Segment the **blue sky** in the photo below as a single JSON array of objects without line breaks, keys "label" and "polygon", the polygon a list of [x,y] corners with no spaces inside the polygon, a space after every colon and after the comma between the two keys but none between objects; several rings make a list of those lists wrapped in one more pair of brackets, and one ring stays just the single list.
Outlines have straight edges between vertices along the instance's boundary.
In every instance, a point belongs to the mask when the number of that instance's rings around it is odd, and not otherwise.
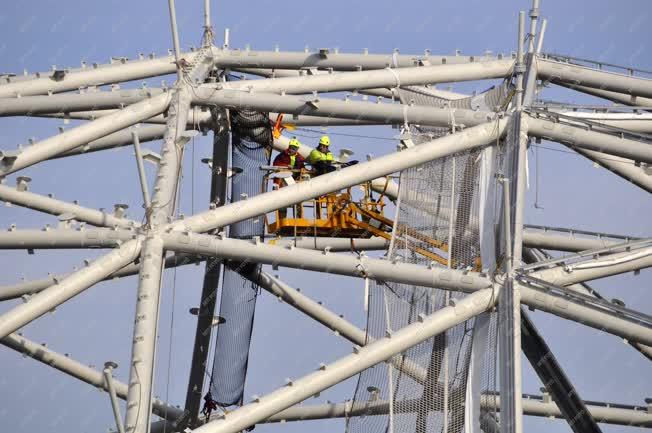
[{"label": "blue sky", "polygon": [[[515,50],[517,9],[529,10],[530,2],[443,1],[369,2],[357,0],[320,2],[266,1],[254,2],[213,2],[213,20],[219,42],[225,25],[231,29],[231,46],[290,50],[329,47],[348,52],[384,52],[420,53],[429,48],[434,54],[508,52]],[[171,45],[166,2],[113,0],[100,2],[34,0],[30,2],[6,2],[0,11],[0,72],[48,70],[52,66],[78,66],[80,61],[107,62],[110,56],[136,57],[139,52],[164,54]],[[642,236],[652,236],[652,204],[648,194],[558,145],[543,143],[556,150],[539,149],[539,203],[545,209],[534,209],[534,189],[529,190],[526,222]],[[0,376],[0,418],[4,430],[16,432],[101,432],[114,425],[107,395],[7,349],[0,349],[0,362],[6,373]],[[549,20],[543,51],[557,52],[652,70],[652,4],[648,1],[587,1],[577,2],[542,0],[542,16]],[[109,358],[119,363],[117,378],[127,381],[136,286],[135,277],[100,284],[23,329],[27,337],[99,368]],[[584,399],[642,404],[652,385],[652,364],[617,338],[536,311],[533,318]],[[350,352],[350,344],[265,294],[259,296],[245,400],[264,394],[282,385],[286,377],[299,377],[323,362],[330,362]],[[20,172],[33,178],[31,190],[91,207],[111,209],[114,203],[130,203],[129,215],[140,220],[140,193],[131,149],[122,149],[45,163]],[[203,268],[191,266],[164,272],[155,393],[177,405],[184,402],[195,324],[187,309],[198,304]],[[343,277],[320,278],[283,269],[277,275],[363,328],[362,281]],[[34,256],[20,251],[0,253],[0,285],[72,270],[86,258],[97,257],[102,251],[38,251]],[[187,214],[207,208],[209,172],[198,160],[211,154],[211,139],[201,136],[189,145],[185,161],[180,210]],[[606,298],[618,297],[634,308],[652,314],[650,270],[595,282]],[[11,149],[31,137],[44,138],[57,133],[57,126],[72,127],[59,120],[2,118],[0,122],[0,149]],[[177,2],[182,47],[198,46],[201,36],[202,0]],[[329,128],[335,147],[353,148],[359,160],[367,153],[378,155],[394,151],[393,141],[339,136],[343,128]],[[15,207],[0,207],[0,227],[17,223],[19,228],[37,228],[56,223],[57,219]],[[342,421],[303,423],[256,427],[258,431],[343,431]],[[566,432],[571,430],[561,421],[525,418],[527,432]],[[351,399],[355,382],[350,380],[323,393],[318,401]],[[387,127],[361,127],[346,131],[372,137],[393,137],[397,132]],[[546,90],[544,97],[576,102],[596,100],[553,88]],[[540,384],[525,362],[524,392],[538,393]],[[482,85],[454,85],[452,90],[469,91],[487,88]],[[605,433],[637,430],[604,426]],[[0,304],[0,313],[16,304],[12,301]],[[147,85],[158,86],[161,79],[149,79]],[[158,152],[159,142],[146,145]]]}]

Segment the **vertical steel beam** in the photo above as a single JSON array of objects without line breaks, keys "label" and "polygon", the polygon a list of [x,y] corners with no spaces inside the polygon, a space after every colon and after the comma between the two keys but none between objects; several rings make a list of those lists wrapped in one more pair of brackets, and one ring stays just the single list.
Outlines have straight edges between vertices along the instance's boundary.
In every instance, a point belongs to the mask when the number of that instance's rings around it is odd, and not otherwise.
[{"label": "vertical steel beam", "polygon": [[183,74],[180,63],[180,55],[181,53],[179,39],[177,26],[175,5],[174,0],[168,0],[171,28],[172,37],[174,53],[175,57],[175,61],[177,68],[178,81],[181,82],[183,78],[182,75]]},{"label": "vertical steel beam", "polygon": [[143,196],[143,200],[144,208],[148,211],[151,205],[147,182],[144,166],[139,137],[138,132],[134,131],[132,134],[132,138],[135,152],[135,156],[139,178],[141,189]]},{"label": "vertical steel beam", "polygon": [[[184,419],[179,424],[179,429],[183,430],[186,425],[196,425],[203,390],[203,386],[212,330],[212,322],[217,299],[217,290],[222,266],[220,258],[207,258],[200,301],[199,310],[188,386],[186,394]],[[211,206],[221,205],[225,202],[227,191],[227,177],[230,134],[224,125],[217,125],[214,131],[213,152],[212,161],[210,199]]]}]

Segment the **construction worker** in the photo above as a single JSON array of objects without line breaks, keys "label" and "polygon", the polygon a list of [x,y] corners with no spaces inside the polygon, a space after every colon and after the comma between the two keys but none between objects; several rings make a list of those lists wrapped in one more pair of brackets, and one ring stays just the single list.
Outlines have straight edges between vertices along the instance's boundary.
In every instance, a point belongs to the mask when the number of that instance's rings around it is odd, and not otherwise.
[{"label": "construction worker", "polygon": [[[292,177],[296,180],[300,178],[301,172],[305,165],[305,159],[298,152],[300,145],[300,143],[295,136],[290,141],[287,148],[276,156],[273,162],[273,166],[286,167],[293,170]],[[300,218],[303,212],[301,205],[296,205],[294,208],[295,215]],[[277,188],[284,186],[282,178],[277,177],[273,180]],[[284,208],[279,210],[279,215],[281,219],[286,218],[288,209]]]},{"label": "construction worker", "polygon": [[308,162],[313,168],[314,172],[314,176],[317,176],[337,170],[335,164],[339,164],[341,167],[345,167],[356,164],[359,161],[352,161],[345,163],[338,163],[329,149],[330,143],[330,139],[326,134],[320,138],[318,147],[309,153]]},{"label": "construction worker", "polygon": [[[292,170],[297,170],[291,175],[296,181],[300,176],[300,170],[305,166],[305,159],[297,152],[300,147],[300,143],[295,136],[290,141],[287,148],[276,156],[273,162],[274,166],[286,167]],[[282,187],[282,179],[278,178],[273,180],[278,187]]]},{"label": "construction worker", "polygon": [[315,177],[336,170],[336,168],[333,164],[334,160],[333,154],[329,151],[330,141],[329,136],[325,135],[320,138],[317,148],[311,151],[308,158],[308,162],[313,168]]},{"label": "construction worker", "polygon": [[217,409],[217,403],[214,399],[213,401],[212,395],[210,391],[208,391],[206,395],[204,397],[204,404],[203,408],[201,412],[206,418],[207,423],[210,419],[211,412]]}]

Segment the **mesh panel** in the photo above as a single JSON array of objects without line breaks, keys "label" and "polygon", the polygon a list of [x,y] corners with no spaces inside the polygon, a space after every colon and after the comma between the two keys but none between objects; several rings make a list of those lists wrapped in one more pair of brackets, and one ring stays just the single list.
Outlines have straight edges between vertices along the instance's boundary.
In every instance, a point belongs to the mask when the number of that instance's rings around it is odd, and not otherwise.
[{"label": "mesh panel", "polygon": [[[234,269],[226,268],[224,273],[220,306],[220,315],[227,321],[218,327],[211,386],[211,392],[215,400],[222,406],[241,404],[243,395],[258,287],[240,275],[237,269],[245,266],[259,268],[259,264],[233,264]],[[259,166],[269,164],[269,147],[272,137],[267,113],[243,112],[233,112],[232,117],[232,165],[231,202],[244,200],[261,192],[264,175]],[[229,226],[229,237],[245,239],[264,235],[264,218],[261,216],[248,219]]]},{"label": "mesh panel", "polygon": [[[495,361],[496,322],[492,312],[489,321],[489,332],[478,335],[488,347],[482,354],[472,354],[476,317],[403,352],[401,359],[377,365],[360,374],[352,408],[368,415],[347,418],[347,431],[351,433],[394,432],[463,432],[465,427],[465,412],[471,356],[475,355],[475,365],[481,366],[480,388],[475,393],[495,391]],[[391,260],[424,265],[430,264],[434,260],[418,251],[423,251],[440,256],[440,266],[449,266],[456,269],[478,268],[479,262],[479,211],[478,176],[480,150],[473,150],[433,161],[401,172],[397,219],[389,255]],[[463,293],[393,283],[375,282],[371,288],[368,321],[368,339],[384,338],[386,331],[395,331],[417,321],[420,314],[431,314],[446,305],[450,298],[464,298]],[[441,134],[441,130],[425,130],[412,127],[413,140],[417,145]],[[384,414],[373,415],[372,407],[384,402]]]}]

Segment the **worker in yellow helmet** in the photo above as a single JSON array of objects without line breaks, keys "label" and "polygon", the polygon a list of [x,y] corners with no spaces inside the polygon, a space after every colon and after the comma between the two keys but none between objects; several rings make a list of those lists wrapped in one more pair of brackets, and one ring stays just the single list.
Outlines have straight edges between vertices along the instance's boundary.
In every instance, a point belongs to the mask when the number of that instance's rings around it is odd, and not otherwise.
[{"label": "worker in yellow helmet", "polygon": [[308,157],[308,162],[313,168],[315,172],[315,176],[321,175],[336,170],[336,168],[333,164],[335,161],[333,154],[329,151],[330,141],[329,136],[325,135],[320,138],[318,146],[316,149],[312,150]]}]

